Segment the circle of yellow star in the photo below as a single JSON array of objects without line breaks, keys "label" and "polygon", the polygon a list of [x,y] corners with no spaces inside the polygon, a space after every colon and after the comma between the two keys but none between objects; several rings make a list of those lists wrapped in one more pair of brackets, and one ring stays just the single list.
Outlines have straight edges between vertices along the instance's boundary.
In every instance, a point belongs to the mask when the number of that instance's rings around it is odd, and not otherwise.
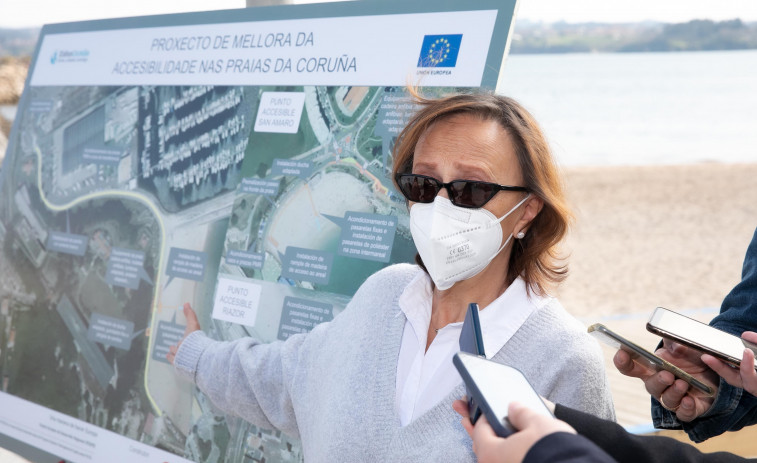
[{"label": "circle of yellow star", "polygon": [[444,61],[449,55],[451,48],[449,41],[445,38],[440,38],[435,40],[435,42],[430,45],[428,53],[428,59],[434,66]]}]

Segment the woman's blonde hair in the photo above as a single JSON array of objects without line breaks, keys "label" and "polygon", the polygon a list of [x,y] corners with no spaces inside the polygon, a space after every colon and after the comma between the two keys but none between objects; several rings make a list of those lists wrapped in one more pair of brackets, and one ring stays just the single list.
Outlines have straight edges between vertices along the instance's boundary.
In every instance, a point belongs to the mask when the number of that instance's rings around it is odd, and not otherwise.
[{"label": "woman's blonde hair", "polygon": [[[419,139],[435,122],[459,114],[468,114],[499,123],[511,137],[525,184],[532,194],[542,199],[544,206],[531,223],[526,236],[514,244],[505,281],[509,286],[519,275],[524,279],[528,290],[540,294],[546,294],[549,287],[557,284],[567,277],[568,270],[567,263],[559,255],[558,245],[565,235],[572,220],[572,215],[566,203],[561,176],[551,153],[548,143],[537,122],[529,112],[513,99],[489,93],[458,94],[438,99],[426,99],[414,92],[413,97],[421,107],[399,135],[393,150],[393,178],[398,173],[408,173],[412,171],[414,151]],[[415,260],[425,269],[418,254]]]}]

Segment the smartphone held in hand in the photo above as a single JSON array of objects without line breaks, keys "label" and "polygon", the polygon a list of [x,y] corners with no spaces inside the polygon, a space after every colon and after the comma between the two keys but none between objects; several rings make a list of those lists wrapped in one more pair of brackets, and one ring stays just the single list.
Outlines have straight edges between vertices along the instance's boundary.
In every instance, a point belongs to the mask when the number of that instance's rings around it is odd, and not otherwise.
[{"label": "smartphone held in hand", "polygon": [[708,385],[700,381],[688,373],[656,355],[619,335],[600,323],[597,323],[590,326],[587,331],[591,335],[608,345],[616,349],[621,349],[628,353],[633,360],[656,371],[667,370],[677,378],[681,379],[710,397],[714,394],[714,389]]},{"label": "smartphone held in hand", "polygon": [[515,368],[486,359],[478,356],[460,352],[453,357],[453,363],[458,370],[466,385],[469,394],[471,394],[497,435],[501,437],[506,437],[517,431],[508,420],[508,407],[511,402],[518,402],[544,416],[554,417],[541,398],[521,372]]},{"label": "smartphone held in hand", "polygon": [[[757,345],[748,342],[736,336],[670,310],[658,306],[651,316],[647,324],[647,330],[662,337],[711,355],[735,367],[740,365],[744,349],[749,347],[757,356]],[[757,369],[757,360],[755,360],[755,369]]]}]

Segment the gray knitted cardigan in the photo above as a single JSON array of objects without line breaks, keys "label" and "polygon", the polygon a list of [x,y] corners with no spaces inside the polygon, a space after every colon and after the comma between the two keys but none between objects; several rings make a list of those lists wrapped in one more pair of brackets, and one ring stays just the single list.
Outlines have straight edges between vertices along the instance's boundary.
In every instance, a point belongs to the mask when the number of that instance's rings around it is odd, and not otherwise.
[{"label": "gray knitted cardigan", "polygon": [[[395,410],[396,368],[405,318],[398,306],[398,297],[420,268],[407,264],[398,264],[377,272],[361,286],[345,310],[330,322],[319,325],[308,334],[291,336],[287,341],[261,345],[246,337],[229,343],[213,341],[199,331],[191,334],[181,345],[175,363],[179,375],[194,382],[225,413],[238,416],[260,426],[275,428],[301,440],[306,462],[462,462],[475,461],[470,441],[450,403],[465,394],[462,382],[441,402],[404,428]],[[535,311],[493,359],[520,369],[541,395],[552,401],[605,418],[614,419],[614,413],[600,349],[578,321],[568,315],[556,299]],[[507,394],[507,385],[503,384],[502,393]]]}]

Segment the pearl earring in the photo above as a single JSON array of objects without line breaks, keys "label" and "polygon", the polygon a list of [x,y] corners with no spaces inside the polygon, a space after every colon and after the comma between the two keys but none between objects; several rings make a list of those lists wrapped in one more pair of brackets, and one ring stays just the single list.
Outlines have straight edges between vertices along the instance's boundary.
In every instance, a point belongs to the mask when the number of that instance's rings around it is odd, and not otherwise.
[{"label": "pearl earring", "polygon": [[518,232],[518,234],[516,236],[517,239],[523,239],[525,237],[525,233],[522,231],[520,232]]}]

